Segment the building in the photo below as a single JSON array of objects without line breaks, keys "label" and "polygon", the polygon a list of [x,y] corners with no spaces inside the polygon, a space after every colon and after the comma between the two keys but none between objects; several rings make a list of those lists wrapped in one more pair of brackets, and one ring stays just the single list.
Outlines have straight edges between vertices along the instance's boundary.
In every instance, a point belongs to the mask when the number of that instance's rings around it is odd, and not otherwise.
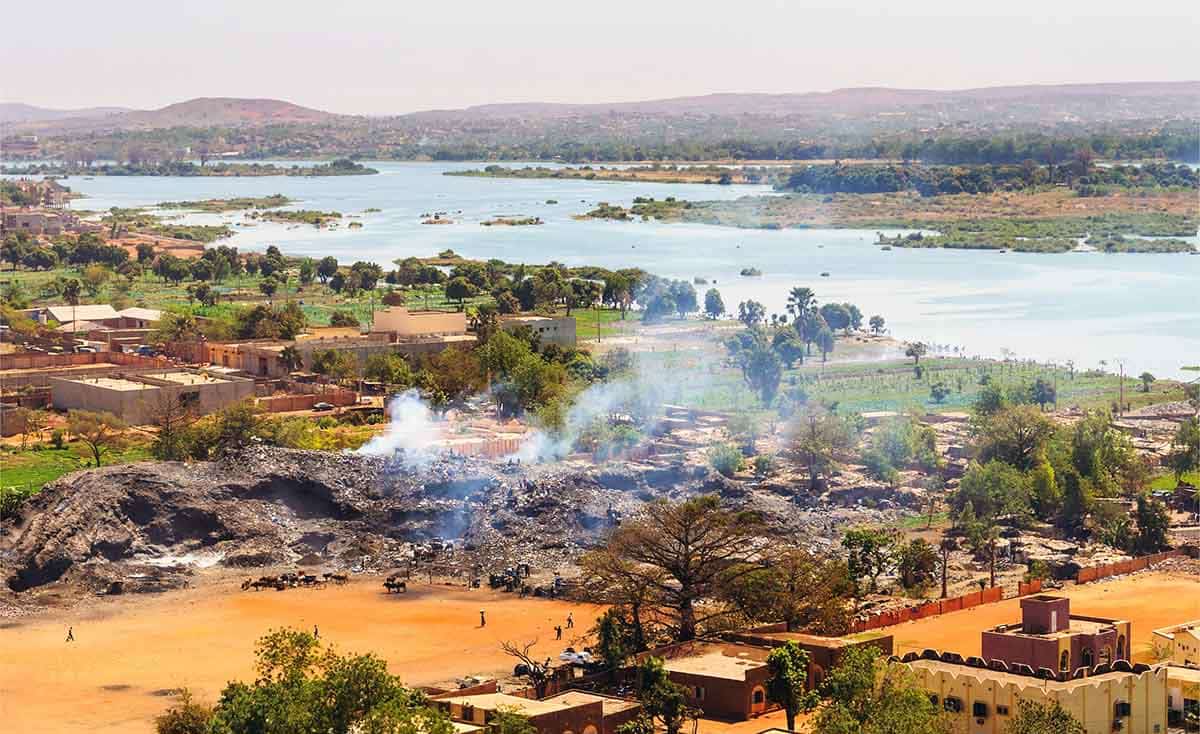
[{"label": "building", "polygon": [[790,631],[782,623],[755,628],[750,631],[727,633],[722,636],[727,640],[771,648],[794,642],[809,655],[809,688],[820,686],[828,672],[840,662],[843,655],[848,649],[860,647],[875,647],[881,655],[892,655],[894,648],[893,636],[873,632],[869,632],[846,636],[830,637]]},{"label": "building", "polygon": [[431,311],[410,311],[406,306],[391,306],[386,309],[374,312],[370,330],[372,334],[386,334],[393,335],[396,341],[454,335],[463,335],[467,333],[466,315],[462,312]]},{"label": "building", "polygon": [[1200,620],[1194,620],[1183,624],[1171,627],[1154,630],[1153,635],[1165,648],[1169,656],[1169,660],[1176,665],[1200,668]]},{"label": "building", "polygon": [[766,683],[770,676],[766,660],[771,648],[736,643],[697,641],[655,650],[652,654],[661,658],[671,680],[688,691],[689,705],[701,710],[709,717],[732,720],[745,720],[763,713],[773,707],[766,699]]},{"label": "building", "polygon": [[1200,668],[1186,667],[1169,663],[1166,667],[1167,673],[1167,691],[1168,723],[1172,726],[1180,725],[1185,721],[1200,721]]},{"label": "building", "polygon": [[1116,730],[1134,734],[1165,734],[1167,730],[1167,666],[1132,665],[1124,660],[1108,665],[1099,665],[1089,671],[1081,669],[1074,675],[1036,676],[1027,667],[1020,673],[997,660],[989,664],[978,658],[962,659],[958,654],[926,651],[919,656],[911,652],[903,660],[912,671],[918,684],[929,693],[931,701],[955,718],[957,731],[967,734],[999,734],[1005,731],[1021,700],[1043,703],[1057,703],[1083,724],[1088,734],[1107,734]]},{"label": "building", "polygon": [[577,691],[571,691],[542,700],[530,699],[498,692],[466,694],[450,693],[432,696],[432,702],[458,724],[481,727],[488,727],[498,710],[503,709],[524,715],[540,734],[612,734],[617,727],[636,716],[641,707],[638,703]]},{"label": "building", "polygon": [[168,369],[113,374],[105,376],[69,377],[52,377],[48,379],[52,392],[52,405],[59,410],[75,409],[111,413],[134,425],[151,423],[156,414],[172,401],[177,400],[191,407],[199,414],[207,414],[254,395],[254,382],[250,380],[225,374],[217,375],[198,370]]},{"label": "building", "polygon": [[1131,625],[1128,621],[1070,614],[1070,599],[1051,595],[1035,595],[1021,599],[1022,621],[1018,623],[1002,625],[982,633],[982,657],[987,660],[1002,660],[1010,666],[1022,664],[1036,671],[1044,668],[1055,672],[1070,673],[1078,669],[1128,659]]},{"label": "building", "polygon": [[574,347],[577,342],[576,320],[573,316],[553,317],[525,314],[501,315],[500,326],[506,331],[511,331],[523,327],[528,327],[534,335],[538,337],[542,344],[554,344],[565,347]]}]

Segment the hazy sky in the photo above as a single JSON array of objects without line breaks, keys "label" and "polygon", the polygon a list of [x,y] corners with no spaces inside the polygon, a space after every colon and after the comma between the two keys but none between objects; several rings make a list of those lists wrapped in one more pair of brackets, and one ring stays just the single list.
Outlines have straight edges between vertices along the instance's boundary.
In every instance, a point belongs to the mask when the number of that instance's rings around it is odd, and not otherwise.
[{"label": "hazy sky", "polygon": [[1200,14],[1194,2],[1075,0],[958,0],[822,3],[755,0],[605,0],[367,1],[289,0],[70,0],[54,2],[11,0],[0,14],[0,100],[60,108],[105,105],[151,108],[198,96],[273,97],[335,112],[380,114],[508,101],[607,102],[722,92],[800,92],[869,85],[935,88],[956,88],[1005,84],[1199,79]]}]

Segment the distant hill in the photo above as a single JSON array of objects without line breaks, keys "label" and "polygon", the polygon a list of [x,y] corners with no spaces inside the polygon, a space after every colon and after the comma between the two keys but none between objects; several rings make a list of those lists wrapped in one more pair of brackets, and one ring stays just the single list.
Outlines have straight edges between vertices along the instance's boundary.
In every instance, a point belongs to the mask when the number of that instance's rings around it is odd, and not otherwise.
[{"label": "distant hill", "polygon": [[0,103],[0,124],[8,124],[58,120],[70,118],[82,118],[86,119],[105,117],[131,111],[127,108],[115,107],[101,107],[67,110],[43,108],[19,103]]},{"label": "distant hill", "polygon": [[198,98],[152,110],[128,110],[102,117],[80,115],[47,119],[21,124],[21,129],[38,130],[46,132],[88,132],[122,130],[144,130],[177,127],[234,127],[273,124],[311,124],[335,120],[343,116],[300,106],[286,101],[267,99],[214,98]]},{"label": "distant hill", "polygon": [[1200,109],[1200,81],[1012,86],[954,90],[901,89],[878,87],[851,88],[822,92],[776,94],[754,93],[724,93],[634,102],[578,104],[534,103],[510,103],[488,104],[453,110],[432,110],[404,116],[417,119],[500,119],[518,117],[540,119],[607,114],[629,114],[651,116],[702,115],[759,115],[860,114],[920,107],[976,107],[1004,103],[1016,103],[1050,108],[1150,98],[1190,100],[1192,110]]}]

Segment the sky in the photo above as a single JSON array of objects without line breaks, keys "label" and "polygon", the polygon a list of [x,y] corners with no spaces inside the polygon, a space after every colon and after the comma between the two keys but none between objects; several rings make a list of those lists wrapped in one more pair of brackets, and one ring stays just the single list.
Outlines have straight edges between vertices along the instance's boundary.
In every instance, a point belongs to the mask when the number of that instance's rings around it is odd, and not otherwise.
[{"label": "sky", "polygon": [[1078,0],[815,2],[775,0],[475,0],[341,0],[168,0],[67,0],[54,3],[8,2],[0,13],[4,30],[0,50],[0,100],[54,108],[117,106],[149,109],[200,96],[267,97],[346,114],[389,114],[499,102],[616,102],[724,92],[806,92],[860,86],[948,89],[1016,84],[1200,80],[1200,13],[1193,2]]}]

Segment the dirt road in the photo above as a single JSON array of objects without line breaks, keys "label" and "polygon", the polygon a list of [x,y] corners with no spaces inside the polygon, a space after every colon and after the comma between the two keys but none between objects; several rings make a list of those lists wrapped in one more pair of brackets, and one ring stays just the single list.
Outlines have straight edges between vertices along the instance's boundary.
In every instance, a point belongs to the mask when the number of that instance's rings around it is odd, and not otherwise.
[{"label": "dirt road", "polygon": [[[152,732],[152,718],[170,704],[169,691],[186,686],[210,703],[229,679],[251,677],[254,641],[271,628],[290,626],[311,631],[318,624],[322,639],[347,652],[374,652],[388,661],[391,670],[411,685],[434,684],[469,674],[495,675],[510,672],[514,661],[499,650],[500,640],[528,641],[539,638],[538,655],[555,656],[572,641],[569,630],[563,642],[554,642],[553,627],[573,611],[577,632],[583,635],[599,612],[596,607],[565,602],[518,598],[514,595],[414,584],[407,595],[383,595],[379,580],[361,580],[320,590],[242,592],[229,584],[155,596],[97,601],[88,613],[57,614],[28,621],[6,623],[0,632],[0,730],[16,732]],[[487,627],[479,627],[479,609],[487,611]],[[65,643],[68,626],[74,629],[75,642]]]}]

